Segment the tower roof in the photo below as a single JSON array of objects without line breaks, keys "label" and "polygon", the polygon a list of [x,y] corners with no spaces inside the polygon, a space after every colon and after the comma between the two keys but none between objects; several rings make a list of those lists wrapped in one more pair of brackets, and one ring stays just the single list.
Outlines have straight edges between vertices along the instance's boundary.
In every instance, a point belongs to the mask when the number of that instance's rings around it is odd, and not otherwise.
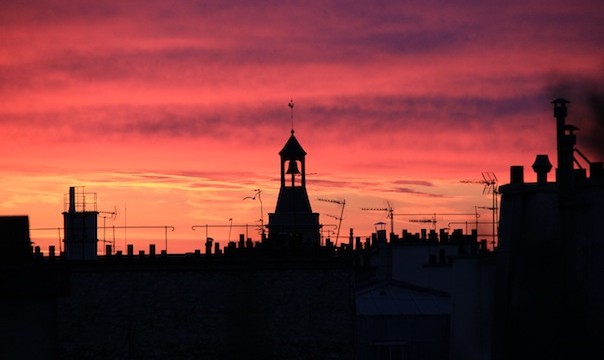
[{"label": "tower roof", "polygon": [[557,98],[550,102],[553,104],[567,104],[571,102],[563,98]]},{"label": "tower roof", "polygon": [[290,137],[283,148],[279,153],[280,156],[287,158],[299,159],[305,156],[306,153],[294,135],[293,129]]}]

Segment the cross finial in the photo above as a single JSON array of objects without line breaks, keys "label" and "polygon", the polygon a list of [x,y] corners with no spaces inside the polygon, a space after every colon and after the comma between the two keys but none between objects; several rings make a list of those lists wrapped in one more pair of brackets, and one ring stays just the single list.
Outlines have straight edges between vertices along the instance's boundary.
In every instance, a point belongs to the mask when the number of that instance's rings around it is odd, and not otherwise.
[{"label": "cross finial", "polygon": [[291,133],[293,136],[294,132],[293,114],[293,111],[294,105],[293,98],[290,98],[290,103],[289,101],[288,105],[290,108],[291,122],[292,124],[291,129]]}]

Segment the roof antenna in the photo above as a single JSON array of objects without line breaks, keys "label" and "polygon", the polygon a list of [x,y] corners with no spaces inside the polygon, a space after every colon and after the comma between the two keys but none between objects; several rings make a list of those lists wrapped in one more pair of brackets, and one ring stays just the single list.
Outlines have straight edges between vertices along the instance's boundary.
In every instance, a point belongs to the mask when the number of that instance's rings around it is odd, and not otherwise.
[{"label": "roof antenna", "polygon": [[288,104],[289,108],[290,106],[291,122],[291,133],[293,136],[294,132],[294,128],[293,115],[293,111],[294,105],[293,98],[290,98],[290,102]]}]

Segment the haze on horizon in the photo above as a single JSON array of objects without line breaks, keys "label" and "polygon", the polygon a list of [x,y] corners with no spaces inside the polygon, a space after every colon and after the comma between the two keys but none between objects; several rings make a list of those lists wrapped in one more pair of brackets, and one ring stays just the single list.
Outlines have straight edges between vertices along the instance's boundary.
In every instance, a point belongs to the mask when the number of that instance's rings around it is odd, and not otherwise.
[{"label": "haze on horizon", "polygon": [[[559,96],[570,100],[568,121],[580,128],[577,145],[594,161],[602,161],[604,70],[604,5],[599,1],[554,2],[530,0],[500,3],[467,1],[445,4],[436,1],[388,2],[264,2],[128,1],[124,2],[8,1],[0,3],[0,180],[0,214],[29,214],[31,228],[62,227],[63,195],[73,185],[98,194],[98,210],[121,212],[117,220],[106,219],[108,225],[174,225],[172,250],[200,249],[205,233],[190,226],[200,224],[259,224],[259,201],[242,199],[261,188],[265,222],[274,208],[279,186],[279,151],[288,139],[291,126],[289,99],[294,98],[294,133],[307,153],[307,186],[312,205],[325,225],[338,222],[325,214],[339,215],[339,207],[316,198],[347,200],[341,232],[345,236],[351,226],[359,236],[370,235],[376,222],[388,222],[385,212],[362,212],[361,207],[383,208],[389,201],[396,213],[473,212],[476,206],[491,206],[480,184],[463,184],[461,180],[480,180],[482,172],[495,172],[501,184],[509,181],[509,165],[524,165],[526,181],[535,181],[530,167],[536,154],[548,154],[555,168],[555,130],[550,101]],[[138,243],[163,241],[163,231],[146,233],[132,231],[118,235]],[[401,216],[395,218],[395,231],[430,227]],[[58,245],[55,233],[31,232],[32,240],[44,237]],[[446,227],[448,222],[473,218],[438,218],[437,228]]]}]

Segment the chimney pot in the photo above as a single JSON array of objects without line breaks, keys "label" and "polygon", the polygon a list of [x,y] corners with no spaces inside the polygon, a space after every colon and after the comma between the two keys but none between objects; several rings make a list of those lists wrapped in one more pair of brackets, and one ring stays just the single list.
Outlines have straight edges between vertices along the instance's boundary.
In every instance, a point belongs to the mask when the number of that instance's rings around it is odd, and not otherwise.
[{"label": "chimney pot", "polygon": [[567,115],[567,109],[566,104],[571,103],[567,100],[562,98],[558,98],[554,100],[553,99],[552,104],[554,104],[554,117],[559,118],[565,118]]},{"label": "chimney pot", "polygon": [[541,184],[543,183],[547,183],[547,174],[552,170],[552,165],[549,160],[548,155],[537,155],[535,161],[532,166],[533,169],[537,175],[537,183]]}]

